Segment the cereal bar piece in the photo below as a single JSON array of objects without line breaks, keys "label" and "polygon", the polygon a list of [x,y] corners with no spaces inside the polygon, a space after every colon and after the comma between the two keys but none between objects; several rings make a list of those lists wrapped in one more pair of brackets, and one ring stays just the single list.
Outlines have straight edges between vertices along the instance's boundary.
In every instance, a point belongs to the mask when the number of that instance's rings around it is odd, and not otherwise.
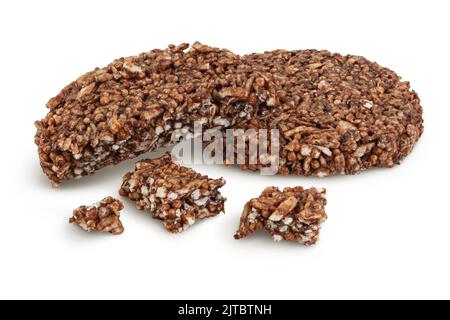
[{"label": "cereal bar piece", "polygon": [[325,189],[317,189],[313,188],[305,190],[300,186],[292,188],[285,188],[282,192],[276,187],[269,187],[264,190],[260,196],[249,201],[246,205],[242,214],[239,228],[235,236],[236,239],[240,239],[262,228],[266,229],[272,236],[275,241],[288,240],[297,241],[305,245],[312,245],[316,243],[319,237],[319,231],[321,223],[325,221],[327,217],[324,208],[326,204],[325,193]]},{"label": "cereal bar piece", "polygon": [[118,235],[123,234],[124,228],[120,220],[120,212],[124,207],[122,202],[111,197],[107,197],[102,200],[89,207],[86,206],[82,206],[74,210],[73,216],[69,221],[70,223],[77,224],[87,232],[95,231],[102,232],[108,232],[114,235]]},{"label": "cereal bar piece", "polygon": [[226,200],[219,192],[219,188],[225,185],[225,179],[211,179],[196,172],[189,168],[183,167],[174,162],[170,153],[166,153],[163,157],[155,159],[143,160],[136,163],[135,171],[127,173],[124,177],[122,186],[119,192],[122,196],[126,196],[131,200],[136,201],[136,205],[139,210],[146,210],[156,219],[162,220],[166,229],[172,233],[178,233],[183,231],[194,224],[197,220],[212,217],[224,212],[224,204]]}]

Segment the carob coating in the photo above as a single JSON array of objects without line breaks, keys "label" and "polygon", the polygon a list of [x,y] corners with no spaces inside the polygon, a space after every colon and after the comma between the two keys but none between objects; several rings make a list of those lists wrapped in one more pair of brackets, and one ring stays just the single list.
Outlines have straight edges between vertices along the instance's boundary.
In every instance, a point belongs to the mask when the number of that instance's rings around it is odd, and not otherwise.
[{"label": "carob coating", "polygon": [[[97,69],[84,75],[69,85],[46,104],[50,110],[44,119],[36,122],[37,132],[35,138],[43,171],[57,187],[62,181],[95,173],[99,169],[137,156],[142,153],[172,144],[174,131],[191,131],[194,121],[201,121],[205,128],[276,128],[281,130],[280,174],[296,174],[325,176],[337,173],[352,174],[373,166],[390,167],[402,160],[411,150],[423,131],[422,109],[417,94],[393,72],[359,56],[344,56],[323,51],[308,50],[292,51],[279,50],[258,54],[239,56],[227,51],[195,43],[188,51],[188,45],[170,46],[164,50],[155,50],[133,57],[119,59],[102,69]],[[261,165],[243,164],[244,169],[259,170]]]}]

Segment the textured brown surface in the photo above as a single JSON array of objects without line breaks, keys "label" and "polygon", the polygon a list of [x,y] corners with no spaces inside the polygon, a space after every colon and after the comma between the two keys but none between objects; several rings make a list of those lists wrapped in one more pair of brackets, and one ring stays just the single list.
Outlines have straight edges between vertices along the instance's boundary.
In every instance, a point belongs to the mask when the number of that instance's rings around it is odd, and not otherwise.
[{"label": "textured brown surface", "polygon": [[120,210],[122,210],[124,206],[120,201],[111,197],[106,197],[101,201],[91,206],[82,206],[74,210],[73,216],[68,222],[78,225],[86,231],[89,232],[93,231],[106,232],[116,235],[122,234],[124,230],[123,226],[120,220]]},{"label": "textured brown surface", "polygon": [[275,241],[287,240],[292,241],[297,241],[302,244],[308,245],[312,245],[316,243],[319,237],[320,226],[327,218],[324,208],[326,204],[325,191],[313,188],[305,190],[301,187],[286,188],[282,191],[275,187],[269,187],[264,190],[260,196],[249,201],[246,205],[242,214],[239,228],[235,236],[236,240],[247,236],[252,233],[261,229],[267,230],[272,236]]},{"label": "textured brown surface", "polygon": [[[133,57],[119,59],[108,66],[88,73],[69,85],[46,105],[50,110],[45,119],[36,122],[37,131],[35,141],[38,146],[41,166],[56,187],[64,180],[95,173],[98,169],[173,143],[171,136],[175,131],[186,132],[192,131],[193,122],[197,120],[204,122],[204,128],[276,128],[281,130],[281,167],[278,173],[326,176],[337,173],[352,174],[373,166],[390,167],[402,160],[411,150],[423,131],[422,109],[417,94],[393,72],[361,57],[332,54],[326,51],[276,51],[239,57],[228,51],[209,47],[196,43],[188,50],[188,45],[172,46],[164,50],[156,50]],[[243,169],[259,170],[260,166],[246,164]]]},{"label": "textured brown surface", "polygon": [[[276,99],[269,104],[261,105],[250,121],[241,121],[233,126],[246,129],[275,128],[279,129],[281,134],[280,145],[281,153],[279,174],[315,175],[322,177],[338,173],[345,174],[353,174],[370,167],[392,167],[408,155],[423,132],[422,108],[417,94],[410,90],[409,82],[404,82],[393,72],[361,57],[332,54],[326,51],[304,50],[291,52],[279,51],[248,55],[244,59],[269,80],[255,78],[258,82],[270,81],[276,89]],[[244,164],[241,168],[258,170],[261,166]]]},{"label": "textured brown surface", "polygon": [[136,162],[135,171],[127,173],[124,177],[122,186],[119,193],[136,202],[137,209],[149,212],[153,218],[161,220],[168,231],[174,233],[182,232],[194,224],[197,220],[212,217],[224,212],[224,204],[226,200],[218,190],[225,185],[224,179],[211,179],[196,172],[192,169],[180,166],[172,161],[171,155],[168,153],[160,158]]}]

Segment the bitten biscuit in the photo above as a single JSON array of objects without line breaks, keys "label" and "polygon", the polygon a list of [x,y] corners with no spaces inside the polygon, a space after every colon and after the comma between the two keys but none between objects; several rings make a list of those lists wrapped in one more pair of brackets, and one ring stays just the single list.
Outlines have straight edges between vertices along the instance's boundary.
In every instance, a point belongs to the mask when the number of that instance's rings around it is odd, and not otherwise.
[{"label": "bitten biscuit", "polygon": [[[47,104],[49,111],[44,119],[35,123],[37,128],[35,139],[42,169],[56,188],[63,181],[93,174],[99,169],[178,142],[176,137],[192,135],[194,123],[201,123],[204,130],[215,129],[278,129],[280,133],[279,144],[279,166],[275,173],[284,174],[313,175],[323,177],[335,174],[354,174],[372,167],[392,167],[409,154],[423,132],[422,108],[417,93],[411,90],[409,82],[404,81],[394,72],[362,57],[349,55],[344,56],[326,51],[306,50],[291,51],[279,50],[240,56],[229,51],[196,43],[191,46],[184,44],[161,50],[156,49],[138,56],[118,59],[106,67],[89,72],[67,86]],[[261,171],[262,163],[245,161],[238,164],[244,169]],[[252,159],[255,154],[250,154],[243,158]]]}]

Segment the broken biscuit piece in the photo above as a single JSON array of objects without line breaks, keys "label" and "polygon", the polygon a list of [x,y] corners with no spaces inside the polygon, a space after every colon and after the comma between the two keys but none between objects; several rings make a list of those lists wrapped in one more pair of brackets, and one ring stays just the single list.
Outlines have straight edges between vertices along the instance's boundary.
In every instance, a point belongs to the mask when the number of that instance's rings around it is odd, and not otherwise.
[{"label": "broken biscuit piece", "polygon": [[124,228],[120,220],[120,212],[124,207],[122,202],[111,197],[107,197],[102,200],[89,207],[85,206],[81,206],[73,211],[73,216],[69,221],[70,223],[77,224],[87,232],[95,231],[102,232],[108,232],[114,235],[118,235],[123,234]]},{"label": "broken biscuit piece", "polygon": [[321,223],[325,221],[327,217],[324,208],[326,204],[325,190],[313,188],[306,190],[299,186],[292,188],[288,187],[281,191],[276,187],[269,187],[264,190],[260,196],[249,201],[246,205],[242,214],[239,228],[235,236],[237,240],[245,237],[254,232],[264,228],[270,233],[275,241],[287,240],[292,241],[296,241],[307,246],[315,244],[318,240]]},{"label": "broken biscuit piece", "polygon": [[124,177],[122,186],[119,193],[136,202],[137,209],[148,211],[153,218],[161,220],[168,231],[172,233],[178,233],[183,231],[194,224],[197,220],[212,217],[224,212],[224,204],[226,200],[218,190],[225,185],[225,179],[211,179],[196,172],[192,169],[181,166],[173,161],[170,152],[159,158],[143,160],[136,163],[135,171],[127,173]]}]

